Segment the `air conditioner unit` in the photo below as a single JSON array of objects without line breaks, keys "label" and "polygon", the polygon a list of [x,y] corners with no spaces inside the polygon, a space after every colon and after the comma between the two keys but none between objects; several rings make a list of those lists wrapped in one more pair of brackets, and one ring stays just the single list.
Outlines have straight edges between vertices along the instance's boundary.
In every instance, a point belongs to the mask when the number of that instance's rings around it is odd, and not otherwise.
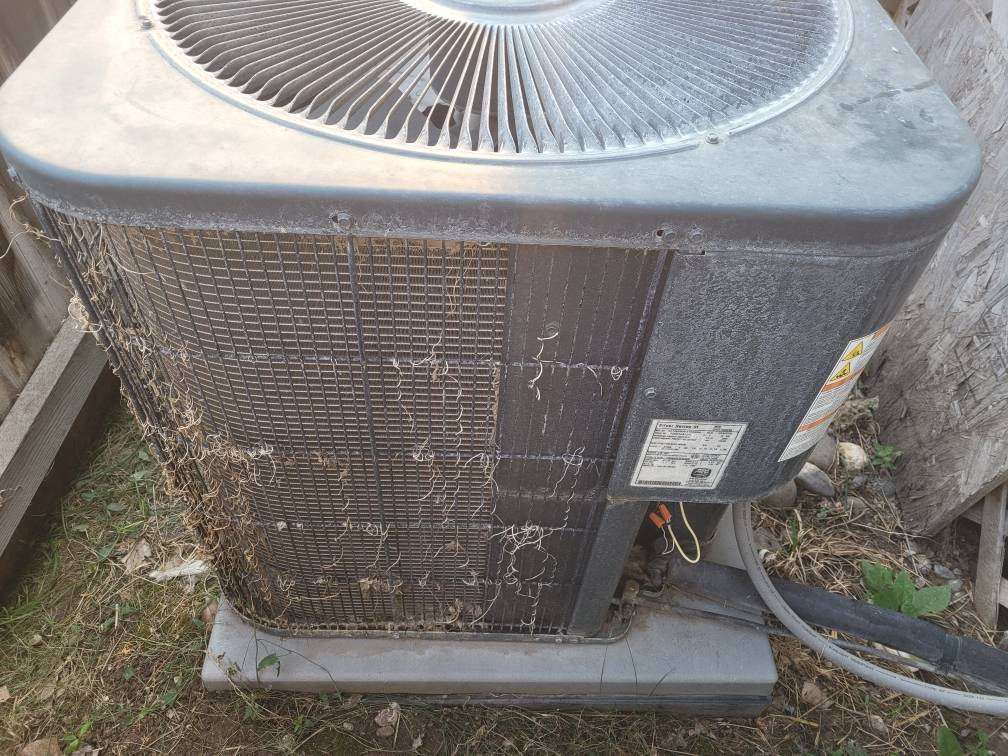
[{"label": "air conditioner unit", "polygon": [[[874,0],[141,0],[80,0],[0,92],[2,152],[47,223],[90,323],[122,380],[125,395],[172,479],[184,491],[229,603],[215,629],[205,675],[211,687],[237,682],[537,701],[576,700],[744,713],[765,703],[775,676],[766,640],[755,631],[640,611],[627,628],[612,610],[628,555],[656,502],[682,502],[702,541],[711,538],[726,503],[760,496],[795,476],[967,197],[978,175],[978,151],[970,131]],[[276,680],[257,669],[256,654],[279,645],[299,649]]]}]

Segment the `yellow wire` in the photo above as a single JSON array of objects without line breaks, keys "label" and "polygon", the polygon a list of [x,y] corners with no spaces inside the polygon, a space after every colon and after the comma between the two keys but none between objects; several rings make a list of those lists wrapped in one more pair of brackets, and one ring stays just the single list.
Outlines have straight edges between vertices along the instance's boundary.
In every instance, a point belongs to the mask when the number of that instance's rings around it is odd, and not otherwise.
[{"label": "yellow wire", "polygon": [[683,502],[679,501],[679,508],[682,519],[693,540],[695,551],[695,558],[691,559],[677,542],[676,545],[680,553],[687,562],[691,564],[695,564],[699,562],[701,557],[701,547],[698,537],[690,524],[686,515]]}]

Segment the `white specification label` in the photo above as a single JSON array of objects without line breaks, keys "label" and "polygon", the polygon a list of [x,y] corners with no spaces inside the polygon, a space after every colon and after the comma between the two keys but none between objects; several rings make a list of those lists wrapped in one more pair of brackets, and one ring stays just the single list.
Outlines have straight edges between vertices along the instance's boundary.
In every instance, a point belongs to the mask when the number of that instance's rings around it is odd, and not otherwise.
[{"label": "white specification label", "polygon": [[796,456],[811,448],[825,436],[831,421],[854,387],[858,378],[877,349],[889,327],[888,323],[873,333],[848,342],[815,399],[779,459],[781,462]]},{"label": "white specification label", "polygon": [[652,422],[630,484],[636,487],[697,489],[713,489],[718,485],[746,430],[746,423],[698,422],[668,419],[659,419]]}]

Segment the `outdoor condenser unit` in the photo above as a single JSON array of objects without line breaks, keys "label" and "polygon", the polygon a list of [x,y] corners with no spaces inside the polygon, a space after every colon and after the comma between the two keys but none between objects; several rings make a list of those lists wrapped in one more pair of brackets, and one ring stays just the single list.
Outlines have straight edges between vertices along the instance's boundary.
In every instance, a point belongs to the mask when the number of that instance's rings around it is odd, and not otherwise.
[{"label": "outdoor condenser unit", "polygon": [[[640,610],[628,629],[612,611],[629,551],[656,502],[684,502],[705,539],[728,502],[756,498],[795,476],[883,335],[976,181],[979,154],[969,129],[873,0],[80,0],[0,92],[3,154],[59,250],[80,301],[79,313],[101,340],[156,453],[186,497],[229,602],[216,626],[204,678],[210,686],[251,683],[539,701],[582,700],[745,712],[765,702],[775,675],[764,636],[744,628]],[[292,649],[278,669],[260,669],[255,660],[277,648]]]}]

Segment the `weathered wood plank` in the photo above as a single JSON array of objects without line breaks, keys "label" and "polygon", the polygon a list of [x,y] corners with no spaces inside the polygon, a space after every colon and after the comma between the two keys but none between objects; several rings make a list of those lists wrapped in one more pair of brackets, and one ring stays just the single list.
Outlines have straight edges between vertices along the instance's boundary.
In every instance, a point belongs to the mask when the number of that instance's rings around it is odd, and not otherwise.
[{"label": "weathered wood plank", "polygon": [[0,185],[0,282],[0,420],[4,416],[42,357],[49,343],[59,328],[67,313],[68,288],[49,248],[29,234],[13,219]]},{"label": "weathered wood plank", "polygon": [[1008,46],[1008,0],[993,0],[990,11],[991,15],[991,23],[996,33],[1004,46]]},{"label": "weathered wood plank", "polygon": [[992,629],[997,627],[1000,591],[1005,555],[1005,539],[1008,533],[1008,485],[1003,485],[986,496],[982,508],[980,540],[979,545],[976,578],[974,585],[974,602],[979,618]]},{"label": "weathered wood plank", "polygon": [[[0,420],[4,417],[44,353],[66,315],[68,288],[50,250],[24,229],[24,221],[38,226],[25,206],[10,207],[22,193],[8,179],[5,165],[0,159]],[[4,4],[0,19],[0,83],[12,72],[72,4],[73,0],[11,0]]]},{"label": "weathered wood plank", "polygon": [[[105,356],[91,335],[82,332],[73,320],[66,320],[0,427],[0,553],[4,552],[21,526],[24,515],[37,499],[40,490],[54,467],[54,461],[103,375],[106,388],[109,381]],[[96,428],[93,420],[90,428],[81,429],[90,437]],[[57,472],[66,476],[66,466],[57,465]]]},{"label": "weathered wood plank", "polygon": [[899,496],[907,526],[917,532],[934,533],[1008,478],[1008,252],[1004,243],[1008,235],[1008,101],[1008,55],[973,0],[922,0],[909,20],[906,36],[977,133],[983,150],[984,171],[980,184],[939,250],[886,341],[874,382],[881,401],[878,414],[883,440],[907,451],[898,473]]},{"label": "weathered wood plank", "polygon": [[0,82],[6,79],[42,38],[72,5],[74,0],[7,0],[3,5],[3,11],[0,15]]}]

